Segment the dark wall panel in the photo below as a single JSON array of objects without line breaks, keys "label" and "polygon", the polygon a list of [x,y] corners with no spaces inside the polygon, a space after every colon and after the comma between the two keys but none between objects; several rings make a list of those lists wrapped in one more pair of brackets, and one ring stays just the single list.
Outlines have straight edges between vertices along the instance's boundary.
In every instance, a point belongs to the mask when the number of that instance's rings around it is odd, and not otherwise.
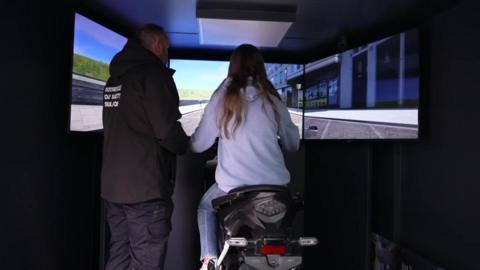
[{"label": "dark wall panel", "polygon": [[395,184],[394,150],[394,145],[391,143],[382,143],[380,144],[374,144],[372,148],[372,217],[372,231],[381,235],[389,239],[394,240],[394,226],[395,228],[394,217],[395,212],[394,204]]},{"label": "dark wall panel", "polygon": [[0,201],[2,212],[0,227],[2,243],[0,250],[1,269],[93,269],[96,265],[98,249],[98,178],[101,154],[101,138],[93,134],[68,134],[68,111],[71,47],[71,14],[68,5],[49,2],[7,2],[2,6],[1,87],[2,97],[0,102],[2,122],[1,142]]},{"label": "dark wall panel", "polygon": [[316,236],[319,240],[319,246],[305,249],[306,269],[368,269],[368,237],[370,229],[370,171],[371,149],[368,143],[358,143],[306,141],[306,180],[305,185],[306,197],[305,224],[306,236]]},{"label": "dark wall panel", "polygon": [[480,38],[480,20],[478,16],[480,5],[477,1],[464,1],[462,4],[437,16],[421,28],[425,45],[422,51],[423,65],[422,76],[421,141],[416,143],[397,143],[375,144],[373,148],[372,195],[372,230],[393,240],[428,260],[448,269],[471,270],[480,268],[478,257],[480,250],[480,231],[479,198],[480,183],[478,174],[480,143],[477,137],[480,131],[478,123],[478,100],[480,100],[480,87],[478,81],[478,72],[480,64]]},{"label": "dark wall panel", "polygon": [[203,165],[207,159],[206,155],[188,153],[188,154],[177,158],[177,172],[175,188],[173,197],[174,209],[172,220],[172,230],[169,241],[168,252],[165,266],[166,270],[183,270],[199,268],[200,246],[197,222],[197,208],[201,198],[206,190],[206,177],[208,173]]},{"label": "dark wall panel", "polygon": [[480,20],[478,16],[480,9],[479,1],[465,1],[463,4],[435,18],[428,26],[430,30],[430,86],[427,97],[427,137],[419,144],[404,145],[403,158],[401,229],[401,243],[449,269],[480,269],[478,257],[480,250],[480,194],[479,170],[480,134],[478,102],[480,98],[479,74],[480,60]]}]

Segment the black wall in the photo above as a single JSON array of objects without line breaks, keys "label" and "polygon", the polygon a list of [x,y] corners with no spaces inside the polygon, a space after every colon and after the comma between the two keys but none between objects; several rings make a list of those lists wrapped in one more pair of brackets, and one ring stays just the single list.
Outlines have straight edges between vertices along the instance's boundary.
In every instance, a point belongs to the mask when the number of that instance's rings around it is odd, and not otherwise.
[{"label": "black wall", "polygon": [[368,233],[370,229],[370,197],[371,147],[368,143],[358,143],[306,141],[306,169],[305,192],[306,199],[305,226],[306,236],[316,236],[319,240],[319,246],[305,248],[305,256],[306,269],[367,269],[368,245]]},{"label": "black wall", "polygon": [[480,3],[476,1],[467,1],[456,8],[437,17],[429,24],[431,45],[430,53],[431,63],[430,75],[431,82],[428,90],[426,114],[426,139],[421,144],[408,144],[403,146],[402,153],[400,225],[399,242],[449,269],[480,269],[480,229],[480,178],[479,169],[480,161],[479,118],[480,112],[478,104],[480,97],[479,73],[480,69]]},{"label": "black wall", "polygon": [[316,252],[307,253],[307,269],[316,269],[317,264],[330,269],[366,269],[369,263],[358,255],[370,252],[363,241],[369,229],[393,240],[423,257],[448,269],[465,270],[480,269],[479,255],[480,251],[480,184],[479,167],[480,163],[479,116],[480,85],[478,80],[480,67],[480,9],[478,1],[466,1],[460,5],[435,17],[421,27],[425,46],[422,51],[424,61],[422,95],[422,137],[419,143],[367,143],[361,144],[307,142],[306,189],[309,193],[305,224],[307,232],[317,234],[321,243]]},{"label": "black wall", "polygon": [[101,155],[101,137],[94,134],[67,134],[68,129],[72,34],[72,15],[68,6],[50,1],[13,1],[2,4],[1,17],[1,94],[1,133],[0,207],[2,215],[0,219],[0,233],[2,241],[0,252],[0,269],[95,269],[97,265],[99,221],[98,178]]}]

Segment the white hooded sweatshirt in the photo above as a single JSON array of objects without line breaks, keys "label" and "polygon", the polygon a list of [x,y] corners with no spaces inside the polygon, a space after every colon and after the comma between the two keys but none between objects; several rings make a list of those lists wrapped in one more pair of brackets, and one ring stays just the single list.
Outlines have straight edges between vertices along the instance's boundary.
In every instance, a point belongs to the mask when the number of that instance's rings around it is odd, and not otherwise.
[{"label": "white hooded sweatshirt", "polygon": [[[219,87],[212,96],[210,101],[206,107],[200,123],[191,138],[191,148],[193,152],[204,152],[214,144],[217,137],[219,138],[218,151],[218,163],[215,176],[219,188],[226,192],[239,186],[267,184],[274,185],[287,185],[290,180],[290,175],[285,165],[284,158],[277,138],[279,138],[283,149],[287,151],[297,151],[299,146],[299,130],[293,123],[286,107],[277,97],[271,96],[275,104],[280,117],[278,125],[275,119],[275,114],[270,103],[261,96],[256,88],[250,82],[246,89],[241,90],[243,102],[243,116],[242,120],[228,140],[225,136],[220,121],[224,96],[231,79],[227,78]],[[229,126],[230,132],[233,124],[233,118]]]}]

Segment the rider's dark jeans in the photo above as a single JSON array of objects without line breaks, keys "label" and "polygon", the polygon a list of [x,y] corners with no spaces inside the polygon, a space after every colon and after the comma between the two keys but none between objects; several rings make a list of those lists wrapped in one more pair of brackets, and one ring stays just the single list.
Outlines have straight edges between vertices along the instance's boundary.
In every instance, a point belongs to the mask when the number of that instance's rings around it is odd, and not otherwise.
[{"label": "rider's dark jeans", "polygon": [[153,201],[131,204],[121,204],[105,201],[107,218],[111,236],[109,252],[109,258],[106,265],[106,270],[163,270],[169,234],[171,230],[171,217],[173,206],[171,200],[153,200]]}]

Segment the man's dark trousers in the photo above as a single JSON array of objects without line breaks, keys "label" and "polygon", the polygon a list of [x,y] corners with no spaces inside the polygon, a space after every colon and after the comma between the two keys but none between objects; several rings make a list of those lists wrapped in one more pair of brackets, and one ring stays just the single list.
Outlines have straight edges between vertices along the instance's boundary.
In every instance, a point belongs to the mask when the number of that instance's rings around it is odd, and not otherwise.
[{"label": "man's dark trousers", "polygon": [[121,204],[105,201],[106,207],[107,220],[109,225],[111,238],[110,241],[109,258],[106,265],[106,270],[163,270],[168,241],[168,237],[171,230],[171,217],[173,205],[170,199],[167,200],[163,199],[131,204]]}]

